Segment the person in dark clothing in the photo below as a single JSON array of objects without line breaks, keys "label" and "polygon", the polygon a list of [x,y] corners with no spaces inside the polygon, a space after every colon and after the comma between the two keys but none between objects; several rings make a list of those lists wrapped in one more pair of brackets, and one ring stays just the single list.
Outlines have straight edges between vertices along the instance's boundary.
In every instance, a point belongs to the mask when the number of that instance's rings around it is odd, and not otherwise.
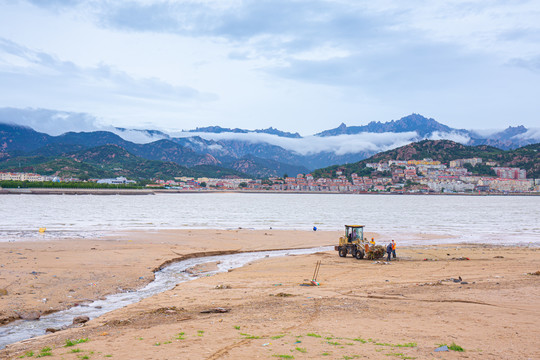
[{"label": "person in dark clothing", "polygon": [[392,243],[389,243],[386,248],[387,256],[387,261],[391,261],[391,255],[393,250],[392,249]]}]

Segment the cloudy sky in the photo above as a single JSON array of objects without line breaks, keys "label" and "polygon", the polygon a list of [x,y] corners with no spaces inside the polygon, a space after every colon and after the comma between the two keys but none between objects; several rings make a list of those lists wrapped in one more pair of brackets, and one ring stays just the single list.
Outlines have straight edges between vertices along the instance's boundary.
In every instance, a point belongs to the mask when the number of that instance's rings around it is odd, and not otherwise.
[{"label": "cloudy sky", "polygon": [[449,1],[335,0],[331,1],[199,0],[160,1],[156,0],[108,1],[80,0],[0,0],[0,108],[33,108],[42,111],[59,110],[67,112],[51,121],[51,126],[76,127],[85,130],[98,124],[135,128],[153,128],[171,131],[213,125],[254,129],[272,127],[307,135],[338,126],[342,121],[351,126],[396,119],[415,112],[456,128],[489,129],[520,125],[539,127],[540,104],[540,0]]}]

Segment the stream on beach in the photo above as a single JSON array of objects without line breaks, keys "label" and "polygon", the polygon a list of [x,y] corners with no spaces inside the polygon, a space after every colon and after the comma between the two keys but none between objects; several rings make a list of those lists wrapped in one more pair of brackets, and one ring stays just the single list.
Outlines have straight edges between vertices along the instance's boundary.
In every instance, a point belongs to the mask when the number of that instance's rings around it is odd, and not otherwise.
[{"label": "stream on beach", "polygon": [[[177,284],[198,278],[202,276],[207,276],[243,266],[253,261],[267,257],[272,257],[307,254],[331,250],[331,247],[320,247],[318,248],[269,251],[254,252],[194,258],[172,263],[156,273],[153,281],[141,289],[131,292],[120,293],[108,296],[103,300],[98,300],[86,305],[81,305],[62,311],[43,316],[38,320],[19,320],[0,327],[0,349],[10,344],[37,336],[44,335],[47,328],[60,328],[65,325],[71,325],[74,317],[84,315],[92,319],[98,317],[106,313],[140,301],[154,295],[174,288]],[[195,274],[191,274],[185,271],[199,264],[217,262],[217,270]]]}]

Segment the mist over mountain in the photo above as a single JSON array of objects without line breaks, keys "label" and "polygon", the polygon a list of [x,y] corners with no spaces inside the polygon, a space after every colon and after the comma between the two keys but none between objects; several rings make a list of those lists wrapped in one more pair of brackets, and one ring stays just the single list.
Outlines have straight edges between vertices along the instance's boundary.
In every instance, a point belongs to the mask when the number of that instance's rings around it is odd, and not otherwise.
[{"label": "mist over mountain", "polygon": [[281,137],[297,138],[301,138],[300,133],[293,133],[281,131],[272,127],[265,129],[248,130],[236,128],[233,129],[229,128],[223,128],[219,126],[211,126],[207,127],[198,127],[193,130],[188,130],[188,132],[218,133],[263,133],[280,136]]},{"label": "mist over mountain", "polygon": [[[234,129],[212,126],[174,133],[150,129],[105,128],[94,131],[78,132],[71,131],[55,136],[36,131],[29,127],[17,125],[25,115],[25,110],[13,111],[0,111],[0,161],[23,155],[60,156],[98,146],[111,145],[119,146],[134,156],[153,161],[171,162],[188,168],[198,166],[217,166],[244,172],[256,177],[282,176],[285,172],[290,176],[333,165],[357,162],[378,153],[423,140],[450,140],[467,146],[488,145],[504,150],[512,149],[540,142],[540,130],[518,126],[483,134],[478,131],[453,128],[418,114],[411,114],[400,119],[387,122],[373,122],[360,126],[349,126],[342,124],[336,128],[327,130],[314,135],[301,137],[298,133],[283,132],[272,127],[258,130]],[[35,123],[36,116],[49,116],[49,121],[59,118],[75,117],[65,113],[56,114],[51,111],[37,111],[30,108],[30,116]],[[89,116],[82,116],[86,127],[89,123]]]}]

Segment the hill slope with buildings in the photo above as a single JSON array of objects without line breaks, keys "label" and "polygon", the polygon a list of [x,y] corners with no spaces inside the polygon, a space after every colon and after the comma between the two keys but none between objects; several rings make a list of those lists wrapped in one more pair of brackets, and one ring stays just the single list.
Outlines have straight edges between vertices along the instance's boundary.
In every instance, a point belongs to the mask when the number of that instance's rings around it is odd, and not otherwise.
[{"label": "hill slope with buildings", "polygon": [[238,171],[213,165],[200,165],[190,168],[182,166],[170,161],[150,160],[133,155],[119,145],[104,145],[70,153],[65,153],[59,156],[21,156],[0,162],[0,171],[35,173],[43,175],[67,178],[73,177],[83,180],[94,178],[124,177],[137,180],[158,179],[171,179],[184,176],[193,177],[234,176],[244,178],[249,176]]},{"label": "hill slope with buildings", "polygon": [[526,170],[528,178],[540,178],[540,144],[534,144],[513,150],[506,151],[493,147],[485,145],[475,146],[468,146],[448,140],[425,140],[418,142],[409,144],[399,148],[379,153],[367,159],[354,163],[349,164],[335,165],[313,171],[312,174],[315,178],[322,177],[335,177],[338,170],[345,176],[349,176],[354,173],[363,174],[374,172],[375,168],[367,165],[393,161],[405,161],[429,159],[448,165],[452,160],[476,158],[481,159],[482,163],[477,164],[476,166],[488,163],[494,164],[493,167],[517,167]]}]

